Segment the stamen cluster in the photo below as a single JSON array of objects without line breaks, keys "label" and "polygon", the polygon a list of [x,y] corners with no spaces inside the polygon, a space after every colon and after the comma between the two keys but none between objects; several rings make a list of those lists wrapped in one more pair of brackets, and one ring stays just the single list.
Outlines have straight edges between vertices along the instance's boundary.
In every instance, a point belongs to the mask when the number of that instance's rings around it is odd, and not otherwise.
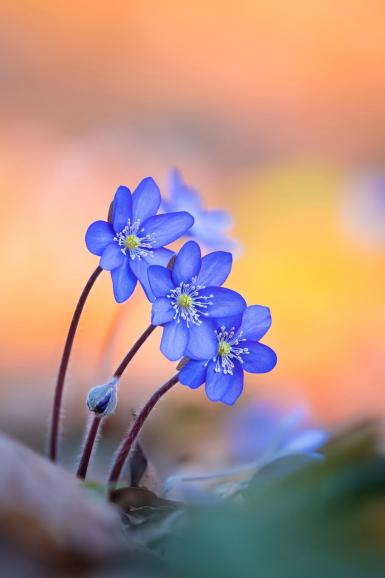
[{"label": "stamen cluster", "polygon": [[234,364],[234,360],[242,364],[243,362],[242,356],[246,355],[250,352],[247,347],[236,347],[242,342],[246,341],[246,339],[242,339],[242,331],[236,333],[234,326],[228,331],[225,326],[221,326],[220,330],[215,330],[215,334],[218,341],[218,354],[212,359],[215,363],[215,372],[233,375]]},{"label": "stamen cluster", "polygon": [[213,295],[201,295],[200,292],[205,286],[197,284],[197,277],[193,277],[191,283],[182,282],[175,288],[170,290],[166,297],[170,299],[175,313],[173,319],[179,323],[182,318],[185,321],[188,328],[191,324],[202,325],[201,315],[207,316],[207,314],[204,310],[214,303],[208,300],[213,298]]},{"label": "stamen cluster", "polygon": [[131,219],[129,219],[127,225],[114,237],[114,241],[121,247],[122,254],[126,255],[128,250],[129,255],[132,260],[136,258],[140,260],[144,257],[153,256],[153,252],[152,248],[154,244],[155,240],[154,234],[143,235],[144,231],[143,226],[141,229],[140,220],[136,220],[131,223]]}]

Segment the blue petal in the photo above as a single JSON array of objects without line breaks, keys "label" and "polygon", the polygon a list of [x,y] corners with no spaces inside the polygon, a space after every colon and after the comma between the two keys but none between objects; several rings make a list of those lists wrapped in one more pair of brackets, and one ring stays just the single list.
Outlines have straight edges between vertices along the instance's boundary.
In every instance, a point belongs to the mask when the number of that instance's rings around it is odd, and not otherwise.
[{"label": "blue petal", "polygon": [[320,429],[307,429],[295,435],[284,447],[285,451],[306,452],[313,452],[317,450],[324,445],[329,438],[329,434],[325,431]]},{"label": "blue petal", "polygon": [[233,316],[213,318],[212,320],[214,327],[218,330],[223,327],[228,330],[232,330],[236,331],[240,328],[242,321],[242,314],[240,314]]},{"label": "blue petal", "polygon": [[124,254],[122,253],[121,249],[118,244],[114,242],[108,245],[103,252],[100,262],[100,267],[106,270],[110,271],[120,266],[125,258]]},{"label": "blue petal", "polygon": [[201,224],[205,226],[208,230],[211,229],[217,229],[225,230],[230,228],[233,224],[233,220],[231,216],[228,212],[221,210],[208,210],[202,212],[200,218]]},{"label": "blue petal", "polygon": [[172,271],[172,275],[175,285],[178,285],[182,282],[191,282],[192,278],[198,275],[201,265],[201,252],[198,244],[193,241],[189,241],[184,244],[177,255]]},{"label": "blue petal", "polygon": [[101,256],[103,252],[107,245],[113,242],[114,236],[114,232],[111,224],[101,220],[95,222],[90,225],[86,233],[85,240],[88,250],[92,253],[96,255]]},{"label": "blue petal", "polygon": [[194,389],[200,386],[205,381],[206,377],[207,367],[206,362],[202,361],[190,360],[181,370],[179,373],[179,380],[182,384]]},{"label": "blue petal", "polygon": [[136,286],[137,280],[135,276],[132,272],[130,268],[129,263],[130,259],[126,257],[123,262],[121,266],[111,271],[115,300],[119,303],[126,301],[132,294]]},{"label": "blue petal", "polygon": [[162,353],[171,361],[175,361],[181,358],[185,351],[188,339],[188,330],[184,322],[178,322],[175,320],[165,325],[163,331],[160,348]]},{"label": "blue petal", "polygon": [[113,227],[116,233],[120,232],[127,225],[129,220],[132,220],[132,199],[130,190],[125,186],[119,186],[115,194],[113,204],[113,215],[112,219],[113,223]]},{"label": "blue petal", "polygon": [[153,294],[157,297],[165,296],[172,289],[174,289],[174,284],[172,280],[171,271],[167,268],[156,265],[149,267],[148,271],[148,275],[149,281]]},{"label": "blue petal", "polygon": [[243,355],[243,366],[245,370],[251,373],[265,373],[271,371],[275,366],[277,362],[277,357],[275,353],[272,349],[261,343],[245,340],[247,341],[242,342],[242,348],[248,348],[249,354]]},{"label": "blue petal", "polygon": [[202,323],[199,325],[195,324],[191,324],[189,328],[189,338],[187,348],[185,353],[188,358],[197,359],[205,360],[210,359],[216,355],[218,346],[218,342],[215,334],[214,327],[211,321],[207,319],[201,318]]},{"label": "blue petal", "polygon": [[218,252],[213,252],[203,257],[200,271],[197,280],[198,284],[205,286],[220,286],[224,283],[231,271],[232,265],[232,256],[229,252],[216,251]]},{"label": "blue petal", "polygon": [[147,298],[152,302],[155,300],[155,296],[152,291],[149,281],[148,276],[148,272],[149,266],[145,260],[136,258],[134,259],[130,259],[130,266],[132,271],[139,281],[145,293]]},{"label": "blue petal", "polygon": [[200,295],[208,297],[206,304],[211,303],[205,311],[208,317],[230,317],[238,315],[242,313],[246,307],[246,303],[242,296],[238,293],[229,289],[220,287],[208,287],[200,291]]},{"label": "blue petal", "polygon": [[152,250],[152,254],[147,256],[143,257],[146,262],[150,265],[159,265],[167,267],[171,259],[175,253],[169,249],[163,248]]},{"label": "blue petal", "polygon": [[259,341],[264,336],[271,326],[272,321],[271,316],[270,309],[266,307],[258,305],[254,305],[246,308],[243,314],[241,329],[243,333],[243,337],[255,341]]},{"label": "blue petal", "polygon": [[171,305],[170,300],[165,297],[158,297],[154,302],[152,306],[152,314],[151,321],[152,325],[162,325],[170,322],[173,320],[175,312]]},{"label": "blue petal", "polygon": [[134,221],[138,220],[142,223],[147,219],[156,214],[160,206],[161,197],[159,188],[152,177],[147,177],[141,181],[132,196],[132,212]]},{"label": "blue petal", "polygon": [[169,187],[171,191],[171,195],[172,195],[174,190],[175,190],[184,184],[183,178],[181,173],[179,169],[175,168],[173,168],[169,173]]},{"label": "blue petal", "polygon": [[221,401],[231,406],[238,398],[242,392],[243,388],[243,369],[236,363],[232,374],[233,375],[215,371],[215,363],[212,362],[208,364],[206,379],[206,393],[208,398],[212,401]]},{"label": "blue petal", "polygon": [[159,248],[174,241],[183,235],[193,225],[194,219],[188,212],[178,212],[176,213],[169,213],[150,217],[143,225],[143,230],[145,235],[153,235],[154,239],[153,248]]}]

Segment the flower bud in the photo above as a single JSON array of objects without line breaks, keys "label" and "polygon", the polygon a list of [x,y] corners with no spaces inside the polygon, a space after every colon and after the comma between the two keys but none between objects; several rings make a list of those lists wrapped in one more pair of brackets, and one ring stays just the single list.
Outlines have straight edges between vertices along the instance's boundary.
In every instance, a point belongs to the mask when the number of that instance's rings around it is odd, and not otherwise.
[{"label": "flower bud", "polygon": [[99,417],[105,417],[114,411],[117,405],[117,379],[113,379],[106,384],[100,385],[93,388],[89,391],[86,402],[89,410],[95,413]]}]

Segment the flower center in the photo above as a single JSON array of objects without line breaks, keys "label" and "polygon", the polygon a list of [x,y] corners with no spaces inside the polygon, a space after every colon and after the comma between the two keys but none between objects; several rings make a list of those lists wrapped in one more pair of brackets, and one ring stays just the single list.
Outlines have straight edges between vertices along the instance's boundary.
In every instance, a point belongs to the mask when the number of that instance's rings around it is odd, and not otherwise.
[{"label": "flower center", "polygon": [[212,299],[214,295],[203,295],[199,292],[205,287],[196,283],[197,279],[195,276],[190,283],[181,282],[178,287],[171,289],[167,296],[170,299],[172,307],[175,311],[174,318],[179,323],[182,318],[186,323],[188,328],[192,324],[201,325],[202,323],[201,316],[207,316],[207,312],[205,311],[213,302],[209,300]]},{"label": "flower center", "polygon": [[189,295],[183,293],[178,297],[177,301],[178,305],[183,308],[187,308],[191,306],[193,300],[192,299]]},{"label": "flower center", "polygon": [[124,242],[125,247],[130,250],[135,249],[140,245],[140,240],[136,235],[132,234],[127,236]]},{"label": "flower center", "polygon": [[225,326],[222,326],[219,331],[215,329],[215,334],[218,341],[218,349],[217,354],[212,360],[216,362],[215,371],[219,373],[223,371],[223,373],[233,375],[233,370],[235,366],[235,361],[236,361],[242,364],[243,360],[242,356],[250,353],[247,347],[238,347],[241,342],[246,341],[246,339],[242,339],[242,332],[237,333],[234,327],[227,331]]},{"label": "flower center", "polygon": [[128,223],[121,232],[117,233],[113,240],[121,247],[122,252],[125,256],[128,252],[131,259],[139,258],[139,260],[144,257],[153,256],[153,247],[155,240],[154,234],[144,235],[144,228],[140,228],[140,221],[138,220],[131,223],[130,219]]},{"label": "flower center", "polygon": [[228,355],[231,351],[231,347],[229,343],[225,341],[220,341],[218,345],[218,354],[219,356]]}]

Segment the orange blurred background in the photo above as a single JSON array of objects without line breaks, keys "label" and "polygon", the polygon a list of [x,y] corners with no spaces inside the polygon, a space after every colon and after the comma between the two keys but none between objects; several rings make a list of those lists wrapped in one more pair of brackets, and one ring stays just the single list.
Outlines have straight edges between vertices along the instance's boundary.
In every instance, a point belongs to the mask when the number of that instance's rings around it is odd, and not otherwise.
[{"label": "orange blurred background", "polygon": [[[40,420],[42,432],[51,402],[51,393],[70,317],[83,285],[98,261],[84,246],[84,232],[91,221],[104,218],[116,187],[122,183],[134,188],[142,177],[152,175],[167,194],[167,171],[179,166],[188,182],[200,189],[208,206],[232,211],[235,221],[234,236],[243,244],[243,253],[235,263],[230,285],[244,294],[249,302],[271,306],[274,324],[264,341],[277,351],[280,362],[272,374],[247,378],[247,394],[308,402],[318,420],[331,424],[359,416],[385,414],[385,268],[385,247],[372,232],[374,226],[385,229],[385,214],[372,207],[365,186],[356,193],[368,201],[367,214],[353,201],[353,189],[363,174],[382,174],[385,168],[385,50],[384,33],[385,5],[381,2],[262,2],[229,0],[183,3],[173,0],[161,2],[94,1],[56,2],[4,0],[0,8],[0,178],[1,202],[0,224],[1,286],[0,364],[2,397],[0,412],[2,427],[13,432],[22,418],[25,425]],[[105,274],[94,290],[81,323],[70,370],[67,405],[84,420],[84,396],[89,387],[104,380],[149,320],[150,307],[139,290],[128,304],[117,306],[113,301],[109,275]],[[160,356],[158,332],[136,358],[121,390],[120,420],[173,370],[173,366]],[[103,344],[119,308],[122,317],[110,360],[101,360]],[[204,403],[204,393],[180,388],[169,395],[173,403]]]}]

